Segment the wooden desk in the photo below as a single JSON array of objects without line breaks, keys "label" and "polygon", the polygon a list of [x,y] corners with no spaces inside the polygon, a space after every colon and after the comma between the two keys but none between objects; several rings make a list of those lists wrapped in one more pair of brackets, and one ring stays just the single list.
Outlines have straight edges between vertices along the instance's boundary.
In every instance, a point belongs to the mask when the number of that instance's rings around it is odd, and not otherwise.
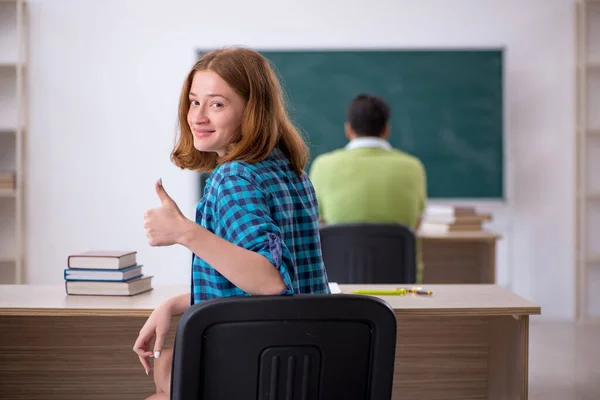
[{"label": "wooden desk", "polygon": [[496,241],[502,237],[494,233],[483,231],[476,231],[472,232],[454,232],[435,234],[421,232],[416,235],[420,238],[424,268],[423,282],[431,284],[462,283],[495,283],[496,263]]},{"label": "wooden desk", "polygon": [[[119,297],[78,297],[65,295],[63,286],[26,286],[0,285],[0,396],[4,399],[77,399],[81,400],[104,399],[142,399],[153,392],[152,378],[147,376],[131,348],[139,330],[152,310],[167,297],[187,291],[188,285],[156,287],[153,291],[129,298]],[[528,315],[541,313],[539,307],[499,287],[491,285],[426,285],[435,292],[433,296],[380,296],[394,308],[398,325],[393,399],[428,399],[445,400],[484,399],[527,399],[528,353]],[[390,288],[394,286],[340,285],[342,291],[347,292],[360,288]],[[171,345],[176,322],[174,319],[167,343]]]}]

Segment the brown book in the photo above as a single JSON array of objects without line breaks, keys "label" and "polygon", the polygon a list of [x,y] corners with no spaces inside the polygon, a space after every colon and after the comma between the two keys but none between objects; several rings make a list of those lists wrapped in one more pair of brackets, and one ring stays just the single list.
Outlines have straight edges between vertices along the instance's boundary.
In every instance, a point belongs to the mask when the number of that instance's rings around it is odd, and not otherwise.
[{"label": "brown book", "polygon": [[136,251],[98,251],[88,251],[81,253],[68,256],[67,264],[68,268],[89,269],[122,269],[136,264]]},{"label": "brown book", "polygon": [[476,214],[476,210],[475,207],[469,206],[454,206],[454,214],[455,216],[460,215],[472,215]]},{"label": "brown book", "polygon": [[448,232],[465,231],[477,231],[482,230],[482,225],[480,224],[448,224]]},{"label": "brown book", "polygon": [[65,290],[68,295],[78,295],[131,296],[145,292],[152,289],[151,282],[153,276],[141,276],[141,277],[125,281],[116,282],[96,281],[65,281]]},{"label": "brown book", "polygon": [[9,171],[0,171],[0,182],[14,182],[15,180],[15,172]]}]

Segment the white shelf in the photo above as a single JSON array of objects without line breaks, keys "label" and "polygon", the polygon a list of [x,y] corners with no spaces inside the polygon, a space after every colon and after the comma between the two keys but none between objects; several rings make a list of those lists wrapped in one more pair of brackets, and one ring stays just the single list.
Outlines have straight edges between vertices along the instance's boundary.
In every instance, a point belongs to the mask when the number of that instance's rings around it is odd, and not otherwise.
[{"label": "white shelf", "polygon": [[3,126],[17,126],[18,116],[17,89],[16,79],[17,71],[16,69],[0,69],[0,124]]},{"label": "white shelf", "polygon": [[10,171],[17,172],[16,164],[17,162],[17,158],[15,153],[16,143],[16,135],[0,135],[0,171]]},{"label": "white shelf", "polygon": [[600,2],[596,1],[597,2],[586,0],[585,2],[585,11],[586,17],[584,21],[586,35],[585,39],[586,47],[586,60],[591,64],[596,64],[600,63],[600,46],[598,43],[600,36]]},{"label": "white shelf", "polygon": [[17,132],[18,130],[18,128],[13,126],[14,127],[8,126],[0,126],[0,134],[13,134]]},{"label": "white shelf", "polygon": [[0,263],[16,262],[16,258],[14,255],[8,254],[0,254]]},{"label": "white shelf", "polygon": [[0,64],[12,63],[16,64],[18,59],[18,54],[19,44],[17,38],[17,1],[2,1],[0,4]]},{"label": "white shelf", "polygon": [[580,0],[576,1],[577,13],[576,34],[577,40],[576,79],[577,83],[576,136],[576,164],[577,170],[576,181],[576,250],[577,282],[577,316],[579,321],[589,321],[600,316],[600,142],[600,1]]},{"label": "white shelf", "polygon": [[19,128],[15,126],[0,126],[0,143],[3,139],[2,136],[17,136],[21,135],[25,133],[26,128],[24,127]]},{"label": "white shelf", "polygon": [[17,190],[15,189],[0,189],[0,198],[13,198],[17,196]]},{"label": "white shelf", "polygon": [[584,160],[586,169],[585,173],[586,177],[586,184],[584,187],[588,198],[593,198],[600,193],[600,140],[592,136],[588,136],[585,141],[585,148]]},{"label": "white shelf", "polygon": [[[26,115],[26,93],[25,89],[27,48],[27,2],[23,0],[0,0],[0,171],[15,171],[17,179],[17,187],[22,187]],[[22,283],[24,251],[24,220],[23,216],[24,202],[22,190],[14,189],[0,189],[0,264],[0,283]]]},{"label": "white shelf", "polygon": [[586,124],[587,130],[597,130],[600,126],[600,115],[598,110],[600,109],[600,74],[592,73],[594,74],[587,74],[585,81],[587,95],[586,104],[587,108],[586,111],[587,117]]},{"label": "white shelf", "polygon": [[16,254],[16,250],[18,247],[18,241],[15,234],[17,226],[16,222],[16,202],[11,198],[0,198],[0,255],[5,254]]}]

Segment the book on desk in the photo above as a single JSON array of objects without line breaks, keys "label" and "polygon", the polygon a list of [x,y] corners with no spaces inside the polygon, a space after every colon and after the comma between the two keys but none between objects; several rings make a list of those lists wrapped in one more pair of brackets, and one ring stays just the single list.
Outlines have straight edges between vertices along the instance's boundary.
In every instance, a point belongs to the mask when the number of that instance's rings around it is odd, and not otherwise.
[{"label": "book on desk", "polygon": [[0,189],[15,189],[16,177],[14,172],[10,171],[0,171]]},{"label": "book on desk", "polygon": [[432,233],[465,232],[482,231],[484,223],[492,220],[492,215],[485,213],[478,213],[475,207],[469,206],[430,205],[428,205],[423,213],[421,225],[419,231],[427,233]]},{"label": "book on desk", "polygon": [[67,260],[67,267],[64,271],[65,288],[67,295],[91,295],[114,296],[131,296],[152,290],[152,276],[144,275],[142,271],[143,265],[137,263],[137,251],[88,251],[82,253],[70,255]]}]

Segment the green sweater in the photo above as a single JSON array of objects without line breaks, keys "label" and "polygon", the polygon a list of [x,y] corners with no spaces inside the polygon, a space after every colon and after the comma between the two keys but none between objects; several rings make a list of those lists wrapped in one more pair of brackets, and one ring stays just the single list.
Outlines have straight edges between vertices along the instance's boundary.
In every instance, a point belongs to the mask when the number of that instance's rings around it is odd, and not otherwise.
[{"label": "green sweater", "polygon": [[[361,147],[348,150],[342,149],[318,156],[313,162],[310,171],[310,177],[315,189],[319,205],[320,218],[326,223],[370,222],[375,223],[400,223],[415,229],[418,219],[424,211],[426,200],[426,173],[423,165],[418,158],[396,149],[389,150],[376,147]],[[422,267],[419,246],[417,246],[417,281],[421,283]]]}]

